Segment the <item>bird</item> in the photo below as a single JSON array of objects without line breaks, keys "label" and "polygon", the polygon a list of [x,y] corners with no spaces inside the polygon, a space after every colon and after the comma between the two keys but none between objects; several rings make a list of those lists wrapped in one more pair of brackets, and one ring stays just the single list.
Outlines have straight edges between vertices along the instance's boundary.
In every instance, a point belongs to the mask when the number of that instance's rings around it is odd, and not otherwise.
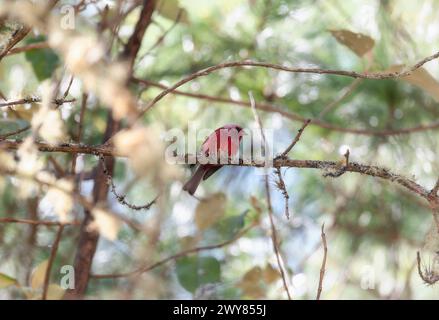
[{"label": "bird", "polygon": [[[229,158],[236,154],[239,148],[242,137],[245,133],[242,127],[236,124],[228,124],[216,129],[213,133],[209,135],[203,143],[200,151],[207,157],[218,155],[225,155]],[[191,195],[193,195],[201,182],[202,181],[207,179],[224,165],[219,164],[207,163],[205,164],[199,164],[190,179],[183,185],[183,190],[188,192]]]}]

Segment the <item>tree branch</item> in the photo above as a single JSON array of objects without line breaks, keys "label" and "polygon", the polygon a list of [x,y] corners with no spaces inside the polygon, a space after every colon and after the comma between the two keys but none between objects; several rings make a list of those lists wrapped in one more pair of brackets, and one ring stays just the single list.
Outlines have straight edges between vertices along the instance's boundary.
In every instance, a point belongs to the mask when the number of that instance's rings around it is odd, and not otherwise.
[{"label": "tree branch", "polygon": [[423,59],[408,69],[398,72],[380,72],[362,73],[351,71],[314,68],[292,68],[276,64],[251,61],[237,61],[221,63],[204,69],[194,73],[182,79],[169,88],[164,90],[150,101],[143,110],[139,111],[138,118],[139,118],[159,101],[174,90],[191,81],[200,77],[206,76],[221,69],[241,67],[258,67],[294,73],[326,74],[350,77],[354,78],[371,79],[379,80],[386,79],[394,79],[404,77],[409,75],[414,71],[421,67],[426,63],[439,57],[439,52],[437,52]]},{"label": "tree branch", "polygon": [[62,223],[58,221],[35,220],[26,219],[12,218],[0,218],[0,223],[15,223],[22,224],[37,225],[52,226],[69,225],[76,226],[80,225],[80,221],[75,221]]},{"label": "tree branch", "polygon": [[[409,128],[373,130],[369,129],[362,129],[342,127],[329,123],[317,118],[313,118],[310,124],[312,126],[316,126],[334,131],[355,134],[373,136],[389,136],[398,135],[437,129],[439,128],[439,120],[426,125],[421,125]],[[178,90],[174,90],[169,93],[184,96],[204,100],[226,104],[236,105],[242,107],[251,107],[250,101],[243,101],[202,94],[192,93]],[[282,108],[271,104],[259,102],[255,104],[256,109],[268,112],[275,112],[293,121],[303,122],[308,119],[300,115],[287,110],[289,108]],[[165,90],[170,88],[164,85],[147,80],[135,78],[132,78],[131,81],[138,84],[160,88]]]}]

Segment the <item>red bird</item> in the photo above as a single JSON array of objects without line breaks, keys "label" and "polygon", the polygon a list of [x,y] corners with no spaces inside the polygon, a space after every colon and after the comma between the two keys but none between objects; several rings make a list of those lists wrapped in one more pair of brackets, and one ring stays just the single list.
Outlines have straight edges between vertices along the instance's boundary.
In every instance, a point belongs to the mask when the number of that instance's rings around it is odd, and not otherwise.
[{"label": "red bird", "polygon": [[[229,158],[236,154],[239,149],[239,146],[243,135],[245,135],[243,128],[235,124],[229,124],[215,130],[203,143],[201,149],[206,157],[212,156],[216,156],[221,160],[221,155],[225,155]],[[189,194],[193,195],[201,181],[205,180],[224,165],[207,163],[208,164],[200,164],[195,171],[190,179],[183,185],[183,190],[187,191]]]}]

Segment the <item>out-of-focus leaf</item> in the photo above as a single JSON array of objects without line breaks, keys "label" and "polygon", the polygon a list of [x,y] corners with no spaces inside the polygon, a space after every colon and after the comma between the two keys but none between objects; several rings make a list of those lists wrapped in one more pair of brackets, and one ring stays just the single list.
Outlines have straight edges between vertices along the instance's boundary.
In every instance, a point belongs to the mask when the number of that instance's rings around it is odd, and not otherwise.
[{"label": "out-of-focus leaf", "polygon": [[264,290],[261,285],[261,280],[263,276],[263,271],[261,267],[256,266],[251,269],[247,271],[241,280],[238,285],[242,290],[245,295],[255,299],[264,297]]},{"label": "out-of-focus leaf", "polygon": [[187,11],[179,6],[179,2],[176,0],[161,0],[158,8],[158,12],[164,17],[174,21],[178,18],[179,18],[179,22],[187,24],[188,23],[189,23]]},{"label": "out-of-focus leaf", "polygon": [[227,239],[231,238],[235,235],[244,227],[245,223],[245,218],[247,214],[248,210],[243,213],[239,215],[228,217],[218,223],[218,229],[221,234]]},{"label": "out-of-focus leaf", "polygon": [[1,273],[0,274],[0,289],[2,289],[7,287],[12,286],[17,284],[17,280],[5,274]]},{"label": "out-of-focus leaf", "polygon": [[48,285],[47,298],[49,300],[60,300],[63,298],[65,291],[62,287],[57,284],[52,284],[54,283]]},{"label": "out-of-focus leaf", "polygon": [[199,240],[199,237],[189,235],[189,236],[182,237],[180,240],[180,244],[183,250],[185,250],[193,248],[196,246]]},{"label": "out-of-focus leaf", "polygon": [[270,284],[279,279],[280,275],[280,274],[277,270],[273,268],[271,264],[267,264],[267,265],[263,271],[263,278],[266,284]]},{"label": "out-of-focus leaf", "polygon": [[350,49],[356,54],[361,57],[371,50],[374,46],[375,42],[372,38],[366,35],[360,33],[356,33],[343,29],[338,30],[329,30],[334,37],[335,37],[338,42],[346,46]]},{"label": "out-of-focus leaf", "polygon": [[121,225],[121,221],[117,217],[103,209],[99,208],[93,208],[92,212],[94,220],[91,226],[91,230],[96,230],[104,237],[111,241],[117,240],[118,233]]},{"label": "out-of-focus leaf", "polygon": [[217,193],[202,201],[201,200],[196,209],[195,216],[195,221],[197,226],[199,230],[204,230],[208,228],[222,218],[225,212],[225,207],[226,197],[224,193]]},{"label": "out-of-focus leaf", "polygon": [[41,107],[41,105],[36,103],[32,103],[30,104],[18,105],[11,107],[7,109],[7,114],[9,119],[21,119],[30,122],[35,112],[36,113]]},{"label": "out-of-focus leaf", "polygon": [[31,277],[31,287],[35,290],[40,288],[43,286],[46,272],[48,265],[48,260],[46,260],[42,262],[33,270]]},{"label": "out-of-focus leaf", "polygon": [[[31,63],[32,67],[37,78],[40,81],[51,77],[52,74],[59,64],[59,59],[56,53],[52,49],[48,48],[26,51],[25,54],[26,59]],[[28,40],[26,43],[30,44],[44,41],[45,39],[42,35]]]},{"label": "out-of-focus leaf", "polygon": [[[439,102],[439,84],[437,80],[425,69],[422,67],[412,72],[410,75],[401,78],[402,80],[407,82],[420,88],[432,96],[435,100]],[[398,72],[404,69],[404,65],[396,65],[389,68],[389,72]]]},{"label": "out-of-focus leaf", "polygon": [[18,130],[27,126],[27,123],[24,121],[19,120],[1,119],[0,122],[0,135],[2,135],[10,133]]},{"label": "out-of-focus leaf", "polygon": [[212,257],[205,257],[193,256],[191,257],[185,257],[177,261],[176,268],[177,276],[180,283],[185,289],[193,293],[194,293],[199,286],[209,283],[214,283],[220,281],[221,273],[221,268],[220,264],[218,260]]}]

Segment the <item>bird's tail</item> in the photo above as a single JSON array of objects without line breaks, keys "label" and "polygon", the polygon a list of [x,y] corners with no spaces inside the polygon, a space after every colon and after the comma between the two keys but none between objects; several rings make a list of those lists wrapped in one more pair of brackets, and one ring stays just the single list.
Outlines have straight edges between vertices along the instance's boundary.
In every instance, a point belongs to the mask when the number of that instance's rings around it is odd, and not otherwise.
[{"label": "bird's tail", "polygon": [[202,180],[206,172],[206,168],[205,167],[200,165],[195,171],[191,178],[187,181],[183,187],[183,190],[187,191],[189,194],[193,195],[195,192],[198,186]]}]

